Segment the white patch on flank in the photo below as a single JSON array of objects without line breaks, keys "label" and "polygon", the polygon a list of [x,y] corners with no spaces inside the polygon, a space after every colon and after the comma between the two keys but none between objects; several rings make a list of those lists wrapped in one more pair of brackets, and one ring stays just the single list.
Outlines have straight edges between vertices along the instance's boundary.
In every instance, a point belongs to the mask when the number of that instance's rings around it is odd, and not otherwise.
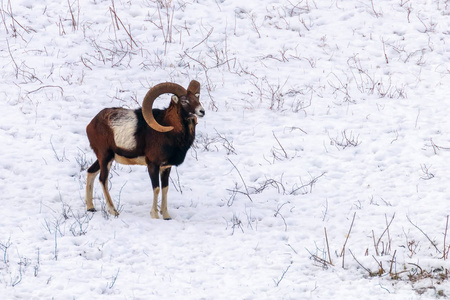
[{"label": "white patch on flank", "polygon": [[110,125],[113,130],[114,135],[114,139],[117,147],[128,150],[132,150],[136,148],[136,141],[134,135],[136,131],[138,121],[134,111],[124,109],[118,114],[116,119],[112,120]]}]

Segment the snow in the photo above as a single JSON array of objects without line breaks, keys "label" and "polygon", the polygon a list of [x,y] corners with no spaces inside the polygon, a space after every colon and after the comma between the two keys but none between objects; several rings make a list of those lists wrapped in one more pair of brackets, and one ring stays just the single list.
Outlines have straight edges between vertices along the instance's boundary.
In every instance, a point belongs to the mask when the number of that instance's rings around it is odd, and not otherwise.
[{"label": "snow", "polygon": [[[450,80],[450,3],[441,0],[319,1],[310,0],[294,1],[181,0],[133,1],[105,0],[47,1],[13,0],[0,3],[0,97],[1,101],[0,138],[4,146],[0,158],[0,293],[3,299],[268,299],[427,299],[450,295],[447,221],[450,172],[446,166],[450,158],[449,84]],[[116,219],[105,212],[105,201],[98,182],[93,189],[97,213],[86,213],[84,198],[87,168],[95,159],[85,133],[85,127],[101,108],[117,106],[137,109],[149,87],[168,80],[187,86],[193,78],[202,84],[201,101],[207,110],[205,118],[199,119],[196,142],[182,165],[172,171],[168,205],[172,221],[150,219],[152,189],[145,167],[113,165],[109,191],[121,215]],[[169,95],[156,102],[159,107],[166,107]]]}]

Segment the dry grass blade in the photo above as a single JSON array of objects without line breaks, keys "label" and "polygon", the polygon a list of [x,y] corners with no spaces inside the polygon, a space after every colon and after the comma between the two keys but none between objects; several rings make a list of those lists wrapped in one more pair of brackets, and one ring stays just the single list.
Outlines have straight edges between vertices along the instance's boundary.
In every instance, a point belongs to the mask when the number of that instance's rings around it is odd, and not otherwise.
[{"label": "dry grass blade", "polygon": [[345,248],[348,240],[350,236],[351,231],[353,226],[356,215],[356,211],[353,216],[351,224],[345,240],[340,256],[343,258],[342,261],[342,267],[344,267]]},{"label": "dry grass blade", "polygon": [[424,235],[430,242],[436,250],[438,253],[442,253],[441,252],[438,248],[435,242],[433,242],[425,232],[415,224],[412,222],[408,215],[407,216],[408,221]]},{"label": "dry grass blade", "polygon": [[131,45],[130,43],[131,48],[133,48],[133,43],[137,48],[138,46],[138,45],[133,38],[131,34],[127,29],[120,18],[118,16],[114,8],[115,7],[110,7],[110,11],[113,15],[116,21],[116,23],[119,30],[119,28],[118,24],[119,22],[129,37],[131,41]]}]

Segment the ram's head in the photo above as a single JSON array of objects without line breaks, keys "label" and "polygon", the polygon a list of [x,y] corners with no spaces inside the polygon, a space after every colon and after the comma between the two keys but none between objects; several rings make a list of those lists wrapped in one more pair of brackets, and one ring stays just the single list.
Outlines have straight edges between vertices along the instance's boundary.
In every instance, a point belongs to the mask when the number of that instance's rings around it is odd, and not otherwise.
[{"label": "ram's head", "polygon": [[154,86],[148,91],[143,101],[142,110],[144,118],[150,127],[159,132],[167,132],[172,130],[173,126],[162,126],[156,121],[153,115],[153,104],[156,98],[163,94],[169,93],[173,95],[171,100],[174,104],[179,106],[186,116],[194,118],[197,117],[202,117],[205,115],[205,111],[199,100],[200,92],[200,83],[192,79],[187,90],[175,83],[166,82]]}]

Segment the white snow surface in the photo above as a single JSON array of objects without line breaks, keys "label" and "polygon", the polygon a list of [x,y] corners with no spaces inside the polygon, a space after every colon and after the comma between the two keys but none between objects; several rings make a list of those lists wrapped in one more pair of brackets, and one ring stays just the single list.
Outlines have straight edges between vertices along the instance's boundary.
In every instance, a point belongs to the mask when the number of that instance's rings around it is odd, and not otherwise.
[{"label": "white snow surface", "polygon": [[[0,299],[430,299],[450,296],[447,223],[449,211],[450,177],[450,2],[441,0],[295,0],[170,0],[71,0],[67,1],[3,0],[0,9],[0,140],[3,147],[0,156]],[[116,219],[104,212],[105,201],[98,180],[93,190],[97,213],[86,212],[84,198],[87,168],[95,159],[84,129],[97,112],[106,107],[138,108],[149,87],[166,80],[186,86],[194,79],[202,83],[201,98],[207,115],[198,121],[196,141],[182,165],[172,170],[168,204],[172,220],[150,219],[152,187],[145,167],[113,165],[109,189],[120,214]],[[156,101],[160,107],[168,106],[169,94]]]}]

